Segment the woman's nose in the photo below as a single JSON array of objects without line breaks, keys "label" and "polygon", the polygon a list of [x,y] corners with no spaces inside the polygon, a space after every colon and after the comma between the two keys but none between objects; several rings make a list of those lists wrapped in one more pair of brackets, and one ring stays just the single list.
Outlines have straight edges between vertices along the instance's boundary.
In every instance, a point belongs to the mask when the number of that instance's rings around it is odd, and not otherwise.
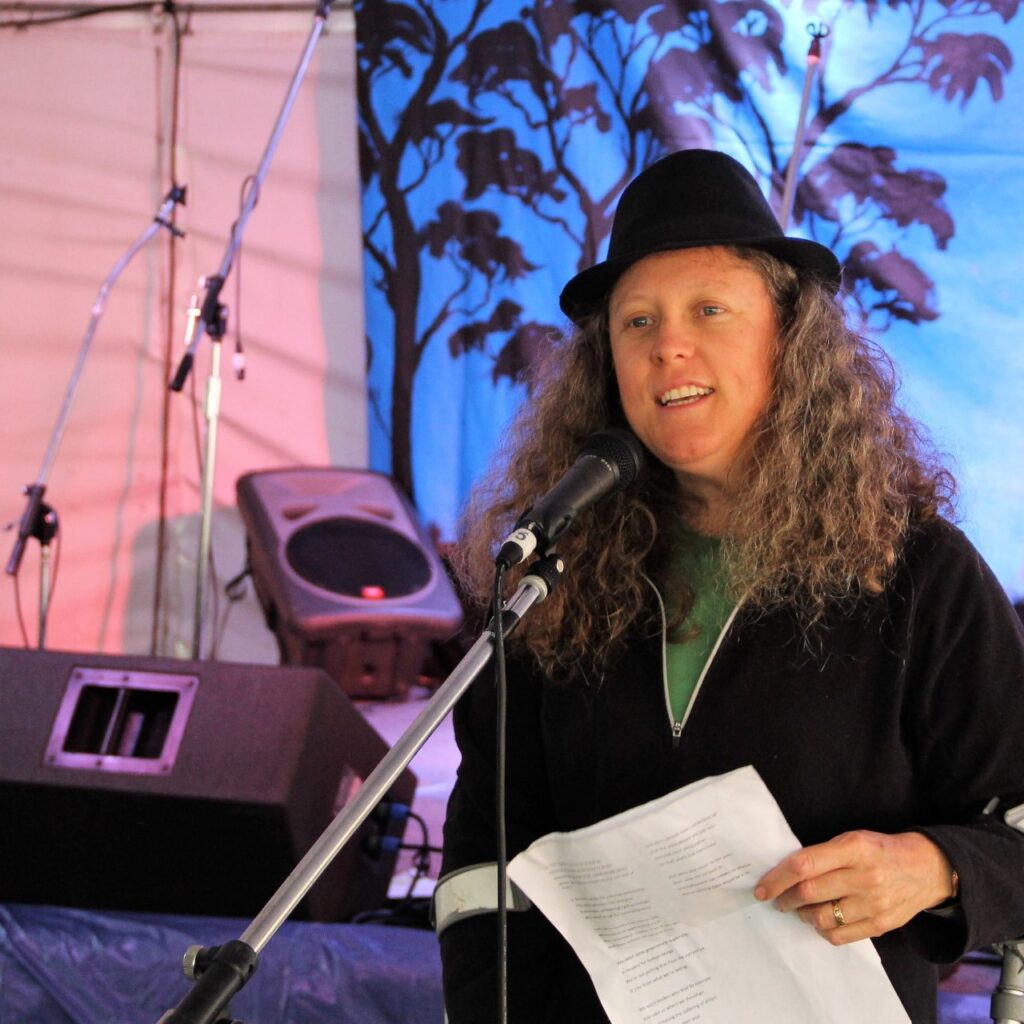
[{"label": "woman's nose", "polygon": [[692,332],[683,324],[664,322],[660,325],[652,352],[652,358],[659,363],[665,363],[677,359],[686,359],[693,356],[695,349],[695,342]]}]

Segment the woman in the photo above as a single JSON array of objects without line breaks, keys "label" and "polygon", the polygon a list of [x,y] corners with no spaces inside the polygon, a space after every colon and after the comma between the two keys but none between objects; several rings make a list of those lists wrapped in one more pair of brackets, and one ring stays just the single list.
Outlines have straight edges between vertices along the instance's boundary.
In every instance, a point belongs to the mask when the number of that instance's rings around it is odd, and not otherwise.
[{"label": "woman", "polygon": [[[1003,811],[1024,801],[1023,643],[1013,612],[993,576],[962,534],[944,520],[952,482],[925,450],[915,424],[894,408],[894,383],[885,358],[846,327],[836,296],[840,268],[830,251],[812,242],[785,238],[750,174],[726,155],[692,149],[671,155],[640,174],[620,199],[606,261],[576,276],[562,293],[562,308],[577,326],[519,423],[508,470],[478,494],[461,554],[469,592],[487,600],[494,546],[517,515],[566,471],[587,434],[608,425],[629,426],[649,451],[641,481],[584,514],[558,544],[569,570],[559,590],[528,619],[511,649],[507,828],[509,857],[550,831],[581,828],[702,778],[753,763],[805,848],[766,873],[754,895],[800,917],[835,945],[870,938],[913,1022],[935,1021],[936,962],[951,962],[967,949],[1024,933],[1024,836],[1002,823]],[[536,910],[509,915],[510,1020],[596,1022],[607,1020],[576,956]],[[446,824],[444,873],[494,860],[493,688],[475,685],[456,711],[456,732],[463,757]],[[453,923],[441,937],[449,1022],[491,1020],[495,1017],[494,914]]]}]

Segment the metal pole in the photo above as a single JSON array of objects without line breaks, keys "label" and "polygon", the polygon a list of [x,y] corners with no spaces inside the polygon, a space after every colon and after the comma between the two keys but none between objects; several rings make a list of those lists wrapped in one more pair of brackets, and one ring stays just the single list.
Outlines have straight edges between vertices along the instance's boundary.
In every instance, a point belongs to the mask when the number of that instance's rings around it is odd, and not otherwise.
[{"label": "metal pole", "polygon": [[806,27],[813,37],[807,55],[807,66],[793,147],[786,175],[779,219],[783,232],[787,229],[793,206],[799,166],[802,159],[803,142],[806,131],[806,119],[812,86],[821,61],[821,40],[829,34],[828,26],[815,26],[811,24]]},{"label": "metal pole", "polygon": [[100,287],[92,307],[89,321],[35,482],[25,487],[26,505],[19,521],[16,539],[5,569],[7,575],[17,576],[29,536],[38,536],[46,549],[40,578],[39,649],[44,647],[46,619],[50,598],[49,585],[48,542],[56,523],[56,514],[43,500],[49,475],[62,439],[73,400],[111,291],[118,278],[134,257],[162,227],[179,236],[183,234],[169,219],[177,203],[184,203],[186,191],[183,187],[174,185],[165,197],[149,225],[120,257]]},{"label": "metal pole", "polygon": [[999,983],[991,999],[991,1015],[995,1024],[1022,1024],[1024,1020],[1024,955],[1022,955],[1022,943],[1012,942],[994,947],[1002,953],[1002,965]]},{"label": "metal pole", "polygon": [[[353,834],[385,796],[418,751],[487,664],[493,652],[494,634],[491,627],[484,631],[410,727],[366,779],[353,800],[342,809],[238,940],[208,950],[192,946],[184,956],[186,974],[197,982],[177,1008],[162,1015],[157,1024],[203,1024],[214,1019],[252,974],[258,955]],[[534,571],[524,577],[502,613],[505,634],[509,634],[533,605],[544,600],[563,573],[564,565],[556,556],[550,556],[534,566]]]},{"label": "metal pole", "polygon": [[213,339],[211,355],[211,367],[208,379],[205,400],[206,440],[202,470],[200,530],[196,591],[195,595],[192,658],[199,661],[202,657],[203,633],[205,624],[209,585],[208,572],[212,522],[212,513],[218,421],[222,389],[220,366],[222,349],[220,339]]},{"label": "metal pole", "polygon": [[[192,651],[193,659],[201,658],[208,581],[217,411],[220,403],[219,344],[223,332],[224,314],[219,297],[230,272],[250,215],[259,199],[263,183],[330,12],[333,0],[321,0],[316,11],[313,24],[251,184],[246,190],[241,210],[231,230],[217,273],[205,279],[205,292],[199,318],[190,322],[191,334],[186,351],[169,386],[172,391],[181,392],[193,366],[195,354],[205,332],[214,344],[214,362],[217,367],[216,384],[212,375],[206,397],[207,423],[207,448],[203,463],[199,550],[197,556]],[[213,417],[209,416],[211,407],[215,407]]]}]

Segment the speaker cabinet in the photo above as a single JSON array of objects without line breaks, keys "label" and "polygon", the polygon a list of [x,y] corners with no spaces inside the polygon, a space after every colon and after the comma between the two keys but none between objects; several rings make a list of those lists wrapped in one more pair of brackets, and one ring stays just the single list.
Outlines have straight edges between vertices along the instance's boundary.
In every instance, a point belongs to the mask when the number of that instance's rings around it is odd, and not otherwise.
[{"label": "speaker cabinet", "polygon": [[[255,915],[388,750],[386,745],[338,687],[321,670],[4,649],[0,652],[0,901],[247,917]],[[346,845],[303,900],[297,916],[324,921],[341,920],[384,905],[395,854],[378,854],[382,832],[400,836],[405,823],[374,815]],[[416,779],[406,770],[388,796],[394,803],[411,806]]]},{"label": "speaker cabinet", "polygon": [[302,467],[246,474],[237,481],[238,506],[246,528],[252,577],[269,625],[277,637],[283,663],[323,667],[353,697],[388,697],[402,694],[417,678],[433,642],[449,638],[461,625],[463,610],[438,555],[418,522],[412,506],[388,477],[370,471]]}]

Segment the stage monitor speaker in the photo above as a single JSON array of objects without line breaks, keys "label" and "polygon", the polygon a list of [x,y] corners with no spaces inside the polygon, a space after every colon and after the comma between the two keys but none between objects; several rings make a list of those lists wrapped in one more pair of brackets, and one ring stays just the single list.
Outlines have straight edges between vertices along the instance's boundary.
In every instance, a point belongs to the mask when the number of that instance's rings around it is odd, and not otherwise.
[{"label": "stage monitor speaker", "polygon": [[371,471],[298,467],[246,474],[237,481],[238,506],[246,528],[250,563],[255,586],[269,625],[277,637],[283,663],[323,667],[350,696],[379,698],[400,695],[418,678],[433,642],[450,638],[462,622],[462,608],[436,550],[417,521],[415,510],[388,477]]},{"label": "stage monitor speaker", "polygon": [[[0,652],[0,901],[227,916],[254,917],[386,752],[387,746],[339,688],[321,670],[5,649]],[[396,856],[379,853],[383,834],[400,836],[405,826],[400,814],[386,819],[383,804],[341,851],[301,903],[298,916],[326,922],[383,907]],[[391,803],[410,807],[416,778],[406,770],[388,795]]]}]

